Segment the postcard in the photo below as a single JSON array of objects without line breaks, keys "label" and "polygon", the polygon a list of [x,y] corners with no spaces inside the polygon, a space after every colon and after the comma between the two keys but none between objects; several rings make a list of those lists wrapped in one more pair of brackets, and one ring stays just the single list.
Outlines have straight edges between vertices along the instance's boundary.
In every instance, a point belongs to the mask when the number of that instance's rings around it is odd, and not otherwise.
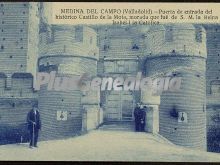
[{"label": "postcard", "polygon": [[0,161],[93,161],[148,162],[220,162],[220,9],[220,3],[157,3],[143,2],[139,3],[131,2],[42,2],[0,2],[0,127]]}]

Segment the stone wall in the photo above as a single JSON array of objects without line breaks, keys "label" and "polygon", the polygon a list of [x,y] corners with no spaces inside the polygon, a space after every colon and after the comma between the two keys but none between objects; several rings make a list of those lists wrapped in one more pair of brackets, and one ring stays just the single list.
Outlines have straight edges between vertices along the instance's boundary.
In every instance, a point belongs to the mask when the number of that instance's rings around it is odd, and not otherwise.
[{"label": "stone wall", "polygon": [[27,27],[28,25],[28,36],[27,41],[28,39],[27,48],[28,48],[27,51],[27,72],[28,72],[32,73],[34,80],[33,78],[34,83],[36,80],[37,64],[38,56],[38,52],[39,34],[39,3],[34,2],[30,2],[29,5],[29,13]]},{"label": "stone wall", "polygon": [[220,93],[216,91],[211,92],[211,84],[214,83],[213,85],[215,84],[214,81],[220,81],[220,38],[219,40],[220,34],[220,27],[219,25],[213,26],[215,25],[204,25],[206,29],[207,35],[207,51],[208,55],[207,60],[207,66],[206,64],[207,70],[206,74],[207,80],[206,78],[207,84],[207,93],[208,95],[216,93]]},{"label": "stone wall", "polygon": [[[206,95],[205,68],[206,52],[205,43],[206,41],[204,32],[202,32],[202,41],[197,41],[196,36],[196,27],[189,25],[179,26],[175,25],[170,27],[172,30],[173,34],[172,38],[164,35],[167,27],[163,28],[162,26],[157,30],[154,29],[152,33],[150,31],[147,38],[152,37],[146,41],[152,42],[148,44],[150,52],[151,53],[146,55],[146,76],[158,77],[167,75],[171,76],[178,76],[182,77],[180,90],[175,92],[168,91],[162,93],[161,98],[159,112],[159,133],[174,143],[179,145],[206,150]],[[179,122],[178,116],[171,116],[172,111],[179,112],[185,112],[187,115],[187,122]],[[190,49],[183,49],[184,45]],[[157,40],[160,46],[156,47]],[[165,40],[169,38],[169,42]]]},{"label": "stone wall", "polygon": [[[28,141],[27,136],[26,119],[27,113],[31,110],[33,105],[37,103],[37,93],[33,89],[33,77],[36,72],[37,55],[38,37],[38,3],[19,2],[15,3],[11,2],[0,2],[0,31],[1,35],[0,56],[0,70],[1,74],[0,79],[0,130],[1,144],[9,143],[14,142],[20,142],[20,136],[25,136]],[[17,135],[19,137],[17,140]]]},{"label": "stone wall", "polygon": [[[22,2],[16,3],[9,2],[5,3],[1,3],[0,9],[1,13],[1,25],[0,23],[1,34],[0,63],[1,61],[0,68],[1,72],[9,73],[18,72],[27,72],[36,73],[36,69],[32,65],[32,64],[36,63],[37,55],[37,49],[36,49],[38,41],[38,18],[39,20],[38,13],[38,3],[32,3]],[[28,67],[31,65],[33,68]]]},{"label": "stone wall", "polygon": [[[47,91],[46,87],[42,87],[39,93],[39,107],[41,115],[42,125],[41,137],[40,138],[41,140],[45,140],[58,139],[68,137],[75,135],[81,131],[82,121],[82,113],[81,96],[81,92],[79,91],[72,91],[66,92],[58,91],[60,92],[54,91]],[[67,119],[62,120],[59,115],[57,111],[62,111],[67,114],[66,115]]]},{"label": "stone wall", "polygon": [[113,27],[107,26],[103,26],[101,27],[97,27],[95,28],[97,32],[99,35],[98,41],[100,48],[100,59],[103,59],[104,57],[113,58],[137,58],[137,56],[143,56],[144,44],[144,34],[147,28],[143,26],[139,27],[131,27],[111,26]]},{"label": "stone wall", "polygon": [[[57,75],[67,76],[77,75],[81,75],[85,73],[89,74],[89,76],[93,76],[97,74],[97,59],[99,55],[97,44],[97,40],[95,31],[88,27],[79,27],[60,25],[54,25],[46,27],[46,29],[40,29],[40,46],[39,51],[40,55],[38,63],[39,71],[44,72],[49,72],[53,70],[57,71]],[[39,107],[41,111],[42,121],[42,129],[41,138],[42,140],[57,139],[61,138],[70,137],[82,131],[82,117],[83,105],[92,106],[99,104],[99,98],[94,100],[94,93],[89,95],[79,90],[57,91],[48,91],[46,87],[42,87],[39,93]],[[59,113],[64,113],[67,118],[61,119],[59,118]],[[84,99],[85,96],[88,99]],[[84,100],[82,103],[82,99]]]},{"label": "stone wall", "polygon": [[206,78],[207,88],[206,87],[207,95],[207,135],[208,151],[211,151],[220,152],[219,139],[220,131],[219,121],[220,123],[220,69],[220,47],[219,45],[220,41],[219,36],[220,38],[220,26],[218,25],[204,25],[206,29],[207,35],[207,50],[208,54],[206,66],[207,70],[206,74]]},{"label": "stone wall", "polygon": [[26,142],[28,139],[27,122],[26,118],[28,113],[32,108],[32,107],[38,103],[37,97],[38,97],[36,92],[34,92],[33,87],[33,77],[31,74],[25,73],[14,73],[10,78],[3,74],[1,74],[0,82],[0,126],[0,136],[1,142],[0,144],[4,144],[17,142],[21,142],[21,137],[23,138],[23,142]]},{"label": "stone wall", "polygon": [[[133,76],[135,78],[138,72],[142,72],[140,66],[139,68],[139,63],[144,54],[145,47],[144,40],[144,35],[149,28],[144,26],[138,27],[132,27],[124,26],[126,27],[118,26],[101,26],[99,27],[94,27],[99,35],[98,40],[99,48],[100,46],[99,53],[100,55],[97,67],[98,75],[105,77],[107,76],[115,78],[119,76],[126,77]],[[112,92],[102,91],[100,101],[103,105],[104,119],[105,122],[112,120],[124,120],[120,118],[120,105],[123,109],[122,101],[132,97],[133,101],[132,105],[128,104],[129,108],[133,108],[136,102],[140,102],[140,91],[136,91],[132,93],[128,94],[130,92],[126,91],[125,93],[121,92],[116,93]],[[111,106],[111,110],[107,109]],[[111,102],[109,106],[108,102]]]},{"label": "stone wall", "polygon": [[187,56],[198,56],[206,58],[207,57],[206,40],[206,34],[205,29],[201,26],[195,25],[195,26],[188,24],[170,24],[172,25],[167,24],[169,25],[164,25],[152,26],[149,31],[146,35],[145,37],[146,37],[145,41],[147,46],[145,53],[145,55],[149,56],[154,55],[154,56],[158,55],[159,56],[162,54],[167,54],[176,53],[180,55]]}]

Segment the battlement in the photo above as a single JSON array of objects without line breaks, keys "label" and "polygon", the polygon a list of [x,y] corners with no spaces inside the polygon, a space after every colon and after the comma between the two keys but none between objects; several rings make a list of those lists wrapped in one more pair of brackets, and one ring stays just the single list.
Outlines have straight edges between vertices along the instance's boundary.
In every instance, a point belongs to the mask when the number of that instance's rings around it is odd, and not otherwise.
[{"label": "battlement", "polygon": [[99,58],[99,50],[97,46],[97,35],[95,31],[92,28],[83,26],[79,26],[59,25],[53,25],[49,26],[44,25],[44,30],[41,29],[40,33],[40,37],[39,52],[40,57],[45,56],[67,55],[74,56],[82,56],[97,59]]},{"label": "battlement", "polygon": [[123,58],[127,57],[132,58],[137,58],[137,56],[142,56],[145,49],[144,40],[144,36],[148,28],[149,27],[139,26],[111,26],[113,27],[107,26],[99,26],[101,27],[96,27],[96,30],[99,35],[100,56],[101,59],[106,57],[115,58]]},{"label": "battlement", "polygon": [[206,33],[205,29],[201,26],[200,25],[184,24],[166,24],[168,25],[163,25],[151,26],[149,30],[146,34],[145,36],[146,52],[146,56],[150,57],[153,56],[159,56],[165,54],[176,54],[186,56],[194,56],[206,58],[207,57],[206,40]]},{"label": "battlement", "polygon": [[8,74],[0,73],[0,97],[3,98],[36,98],[37,95],[36,94],[34,91],[33,86],[33,78],[32,74],[28,73],[20,73]]}]

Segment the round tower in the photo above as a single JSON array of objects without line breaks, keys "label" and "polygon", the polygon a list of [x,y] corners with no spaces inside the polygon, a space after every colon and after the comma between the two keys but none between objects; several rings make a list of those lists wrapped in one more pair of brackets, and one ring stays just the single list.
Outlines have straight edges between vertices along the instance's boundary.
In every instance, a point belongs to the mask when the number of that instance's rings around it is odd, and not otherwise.
[{"label": "round tower", "polygon": [[146,57],[145,66],[146,76],[154,77],[168,76],[171,78],[176,76],[181,77],[181,85],[179,91],[164,91],[160,96],[159,119],[159,133],[175,144],[199,149],[206,150],[206,83],[205,79],[206,63],[206,58],[207,54],[206,49],[206,34],[204,28],[200,26],[196,26],[189,24],[172,24],[168,25],[152,26],[146,34]]},{"label": "round tower", "polygon": [[[97,61],[99,54],[97,43],[97,35],[95,31],[88,27],[61,25],[51,25],[53,26],[43,25],[40,31],[40,49],[39,47],[40,56],[38,62],[39,72],[45,72],[56,71],[56,76],[73,76],[75,75],[80,76],[86,73],[94,77],[97,73]],[[98,105],[99,101],[99,96],[96,94],[94,98],[92,93],[86,94],[79,90],[68,90],[63,91],[49,90],[44,85],[39,92],[39,108],[41,113],[42,123],[42,134],[41,138],[44,140],[55,139],[68,137],[79,133],[82,129],[82,117],[83,105]]]}]

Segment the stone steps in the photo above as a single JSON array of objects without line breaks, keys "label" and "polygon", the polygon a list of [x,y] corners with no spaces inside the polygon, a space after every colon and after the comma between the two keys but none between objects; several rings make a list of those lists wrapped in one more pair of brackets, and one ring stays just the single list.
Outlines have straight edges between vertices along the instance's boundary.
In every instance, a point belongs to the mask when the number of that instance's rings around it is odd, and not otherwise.
[{"label": "stone steps", "polygon": [[122,131],[134,131],[134,122],[132,121],[109,121],[107,122],[106,122],[98,129],[103,130],[107,130]]}]

